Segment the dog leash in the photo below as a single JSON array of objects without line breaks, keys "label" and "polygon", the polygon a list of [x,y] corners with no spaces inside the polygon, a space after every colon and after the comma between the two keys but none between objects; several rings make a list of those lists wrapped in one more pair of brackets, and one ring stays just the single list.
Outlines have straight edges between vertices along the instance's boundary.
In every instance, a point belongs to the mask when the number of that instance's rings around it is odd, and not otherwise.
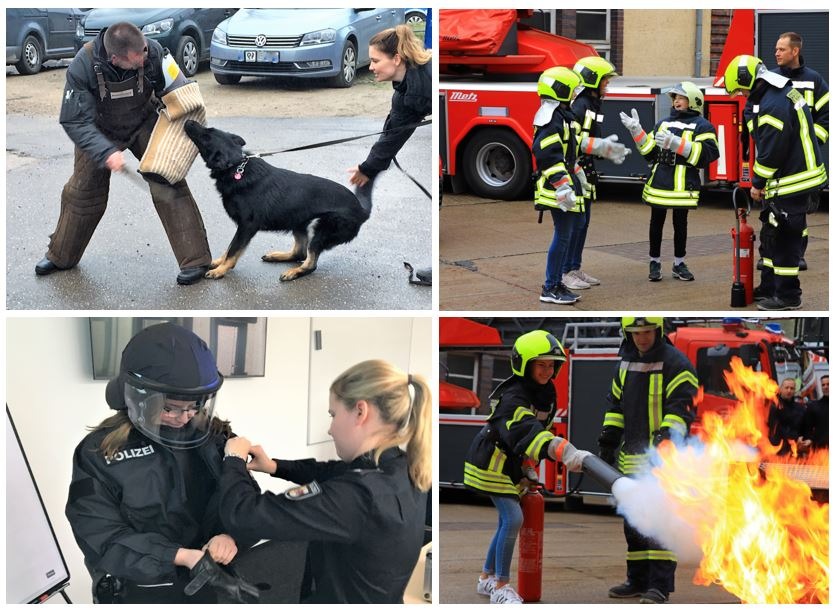
[{"label": "dog leash", "polygon": [[265,157],[283,153],[300,151],[334,145],[361,139],[382,134],[416,128],[433,123],[431,119],[426,119],[420,122],[398,127],[366,134],[327,141],[285,149],[263,152],[251,153],[250,157]]},{"label": "dog leash", "polygon": [[[317,143],[291,148],[260,153],[252,153],[247,156],[260,158],[288,152],[293,152],[317,148],[334,145],[392,132],[418,128],[432,123],[432,119],[426,119],[420,122],[367,134],[339,139]],[[398,162],[396,158],[393,158],[394,165],[416,185],[428,198],[432,199],[430,192],[414,177],[404,169]]]}]

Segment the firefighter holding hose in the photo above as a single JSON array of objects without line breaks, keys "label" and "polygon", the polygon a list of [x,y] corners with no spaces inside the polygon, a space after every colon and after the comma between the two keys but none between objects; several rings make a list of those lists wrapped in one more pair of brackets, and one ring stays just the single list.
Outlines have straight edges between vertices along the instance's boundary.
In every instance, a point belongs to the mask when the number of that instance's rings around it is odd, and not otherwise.
[{"label": "firefighter holding hose", "polygon": [[490,395],[492,409],[483,428],[475,437],[467,453],[464,468],[464,485],[471,489],[489,495],[499,514],[498,527],[491,541],[477,586],[477,594],[489,596],[492,604],[522,604],[522,599],[509,583],[511,562],[517,537],[523,521],[520,498],[538,477],[533,468],[525,468],[523,464],[527,457],[537,463],[544,459],[563,462],[570,471],[581,471],[585,457],[591,456],[589,452],[577,449],[565,440],[552,434],[549,430],[556,411],[556,393],[553,380],[566,358],[563,346],[550,332],[535,330],[522,335],[515,341],[511,357],[512,376],[501,383]]},{"label": "firefighter holding hose", "polygon": [[[663,333],[663,317],[631,316],[622,318],[623,341],[620,351],[621,359],[607,398],[608,403],[599,440],[599,457],[618,468],[625,475],[636,475],[648,469],[651,449],[667,439],[681,439],[688,435],[693,418],[692,406],[698,387],[698,379],[687,357],[671,345]],[[611,598],[640,597],[640,603],[666,603],[675,585],[676,555],[671,551],[665,550],[656,542],[642,535],[625,520],[624,531],[627,544],[627,578],[625,582],[608,590]]]}]

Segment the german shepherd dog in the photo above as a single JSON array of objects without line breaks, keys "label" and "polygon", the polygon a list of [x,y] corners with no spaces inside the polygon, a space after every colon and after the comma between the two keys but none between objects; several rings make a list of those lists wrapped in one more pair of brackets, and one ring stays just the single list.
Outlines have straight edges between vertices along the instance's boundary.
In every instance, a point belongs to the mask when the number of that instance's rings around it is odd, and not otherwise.
[{"label": "german shepherd dog", "polygon": [[371,181],[355,194],[344,186],[328,179],[278,168],[257,157],[248,157],[242,148],[246,143],[240,136],[213,128],[208,128],[190,119],[185,124],[185,132],[196,145],[214,180],[227,214],[237,223],[237,230],[225,253],[211,262],[206,278],[221,278],[234,267],[249,243],[258,231],[292,232],[295,241],[291,250],[269,252],[261,257],[264,262],[302,262],[298,265],[280,276],[281,281],[289,281],[315,271],[320,253],[354,239],[371,212]]}]

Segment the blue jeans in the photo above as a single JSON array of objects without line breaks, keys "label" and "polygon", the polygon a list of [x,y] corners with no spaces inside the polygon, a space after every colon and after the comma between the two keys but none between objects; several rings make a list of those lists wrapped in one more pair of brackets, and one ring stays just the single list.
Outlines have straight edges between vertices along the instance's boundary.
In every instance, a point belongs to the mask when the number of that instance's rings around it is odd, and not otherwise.
[{"label": "blue jeans", "polygon": [[550,210],[554,226],[553,239],[548,251],[547,259],[545,285],[548,289],[561,283],[564,267],[568,259],[571,244],[585,219],[584,214],[573,212],[567,212],[557,209]]},{"label": "blue jeans", "polygon": [[498,581],[507,582],[510,578],[510,568],[517,537],[523,522],[523,515],[519,500],[509,497],[491,496],[491,500],[497,509],[499,516],[497,529],[489,546],[483,570],[486,574],[495,574]]},{"label": "blue jeans", "polygon": [[584,219],[577,230],[575,237],[570,244],[569,251],[566,262],[563,267],[563,274],[567,273],[573,270],[580,270],[582,266],[582,255],[591,218],[591,209],[592,199],[587,199],[585,203],[585,211],[582,215]]}]

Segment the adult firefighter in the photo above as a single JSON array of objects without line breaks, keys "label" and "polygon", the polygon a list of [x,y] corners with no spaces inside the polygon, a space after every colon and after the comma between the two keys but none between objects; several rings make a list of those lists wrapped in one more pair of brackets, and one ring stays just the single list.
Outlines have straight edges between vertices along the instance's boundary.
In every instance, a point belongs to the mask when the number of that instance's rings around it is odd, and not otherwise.
[{"label": "adult firefighter", "polygon": [[225,442],[231,434],[229,424],[214,417],[215,397],[223,382],[210,349],[195,333],[166,322],[142,330],[132,338],[123,351],[119,375],[107,383],[106,402],[117,413],[103,421],[84,438],[75,450],[66,514],[92,580],[93,600],[98,603],[247,603],[259,598],[257,589],[217,566],[229,564],[239,552],[257,540],[242,542],[227,534],[219,515],[219,485]]},{"label": "adult firefighter", "polygon": [[562,345],[550,332],[535,330],[522,335],[515,341],[511,357],[512,376],[501,383],[491,394],[491,411],[486,423],[474,439],[467,453],[464,468],[464,483],[466,487],[489,496],[499,515],[498,527],[490,543],[481,574],[477,582],[477,594],[490,596],[491,603],[521,603],[522,599],[509,583],[511,562],[516,541],[523,519],[520,499],[532,481],[538,481],[536,472],[523,466],[526,457],[537,463],[544,459],[561,460],[571,471],[579,471],[588,452],[575,449],[562,438],[554,436],[549,430],[556,411],[556,393],[553,380],[566,358]]},{"label": "adult firefighter", "polygon": [[[586,137],[589,144],[602,137],[601,125],[603,118],[601,111],[602,103],[610,79],[618,76],[614,66],[604,58],[597,56],[582,57],[574,66],[574,70],[581,78],[581,89],[571,104],[572,111],[581,127],[581,138]],[[584,219],[571,244],[567,260],[564,266],[563,283],[570,290],[587,289],[591,286],[600,284],[599,280],[582,270],[582,255],[591,218],[592,203],[597,197],[596,187],[598,182],[598,176],[595,166],[595,156],[580,150],[578,162],[584,172],[590,189],[585,195],[585,208]]]},{"label": "adult firefighter", "polygon": [[[825,79],[817,72],[807,66],[801,53],[803,42],[802,37],[794,32],[785,32],[780,35],[776,43],[775,56],[777,67],[772,70],[792,80],[794,88],[804,95],[805,100],[810,108],[814,124],[815,133],[821,148],[827,143],[829,136],[829,86]],[[803,234],[802,256],[799,262],[799,270],[807,270],[807,265],[804,255],[808,244],[807,227]],[[811,196],[811,201],[808,211],[813,212],[818,209],[819,197],[819,192],[814,192]]]},{"label": "adult firefighter", "polygon": [[[45,256],[36,266],[36,275],[46,275],[71,268],[78,264],[107,206],[111,173],[126,170],[123,151],[127,149],[139,160],[144,154],[157,118],[155,100],[165,88],[165,75],[162,69],[163,48],[155,41],[145,38],[137,27],[130,23],[121,22],[102,30],[95,40],[83,46],[68,67],[59,121],[75,146],[74,171],[62,191],[60,215]],[[178,284],[192,284],[201,280],[211,260],[206,233],[200,213],[185,180],[173,184],[148,182],[154,206],[161,220],[180,269],[177,279]]]},{"label": "adult firefighter", "polygon": [[651,174],[644,187],[642,198],[651,208],[649,231],[649,281],[657,282],[662,280],[661,246],[664,226],[668,208],[672,210],[674,234],[674,263],[672,269],[672,277],[684,281],[694,281],[694,276],[685,263],[687,237],[687,211],[697,208],[701,183],[701,171],[719,157],[719,147],[714,126],[703,117],[704,99],[702,91],[693,83],[685,81],[674,85],[669,92],[673,105],[671,115],[657,123],[649,136],[641,127],[636,109],[632,109],[630,116],[620,112],[621,121],[631,134],[640,152],[652,165]]},{"label": "adult firefighter", "polygon": [[[650,450],[664,440],[681,439],[688,435],[693,416],[692,403],[698,387],[698,380],[687,357],[671,345],[663,334],[663,317],[621,317],[624,337],[620,352],[621,360],[613,380],[599,440],[599,456],[630,477],[648,469]],[[624,530],[627,546],[627,578],[624,583],[609,589],[609,596],[615,598],[641,597],[641,603],[664,603],[675,588],[676,555],[635,530],[625,519]]]},{"label": "adult firefighter", "polygon": [[552,242],[548,250],[545,278],[539,301],[560,304],[572,304],[581,298],[570,290],[563,282],[563,271],[569,256],[570,248],[585,220],[585,193],[591,189],[584,172],[578,162],[579,146],[590,155],[600,155],[621,164],[629,151],[615,137],[601,138],[583,137],[570,105],[582,78],[574,71],[564,67],[553,67],[544,71],[538,79],[537,92],[541,100],[541,105],[534,117],[534,137],[532,148],[539,177],[536,184],[535,207],[539,211],[550,210],[554,227]]},{"label": "adult firefighter", "polygon": [[761,310],[784,310],[801,308],[802,293],[798,276],[809,198],[827,184],[827,175],[821,156],[810,108],[801,93],[794,89],[790,79],[767,70],[759,58],[742,54],[732,59],[724,73],[724,87],[730,95],[739,94],[747,97],[743,118],[756,144],[756,160],[753,166],[751,195],[754,200],[762,203],[760,253],[763,259],[760,285],[755,288],[755,298]]}]

